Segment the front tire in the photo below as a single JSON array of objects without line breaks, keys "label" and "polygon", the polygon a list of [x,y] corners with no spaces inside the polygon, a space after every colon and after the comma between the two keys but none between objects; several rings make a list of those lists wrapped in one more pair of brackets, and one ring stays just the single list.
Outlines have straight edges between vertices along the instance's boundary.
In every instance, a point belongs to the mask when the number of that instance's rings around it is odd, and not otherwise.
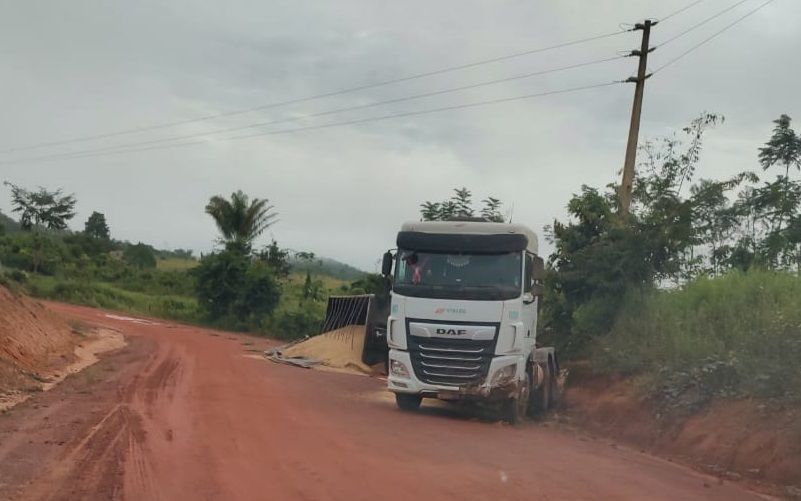
[{"label": "front tire", "polygon": [[526,371],[525,376],[517,395],[504,402],[502,412],[503,416],[503,420],[513,425],[521,423],[525,419],[529,405],[529,400],[531,392],[531,386],[532,384],[530,372]]},{"label": "front tire", "polygon": [[404,411],[415,411],[419,409],[423,398],[418,395],[405,394],[401,393],[395,393],[395,397],[398,408]]}]

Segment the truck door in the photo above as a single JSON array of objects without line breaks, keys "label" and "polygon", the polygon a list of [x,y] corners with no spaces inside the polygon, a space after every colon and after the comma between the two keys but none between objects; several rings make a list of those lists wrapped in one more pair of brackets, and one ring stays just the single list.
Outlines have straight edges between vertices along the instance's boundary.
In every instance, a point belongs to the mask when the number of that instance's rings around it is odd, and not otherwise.
[{"label": "truck door", "polygon": [[[522,320],[526,329],[527,340],[533,343],[536,336],[538,302],[540,299],[535,297],[534,301],[530,302],[524,300],[522,306]],[[525,294],[535,294],[534,286],[535,282],[533,277],[535,264],[534,260],[535,258],[532,254],[526,253],[525,257],[524,278],[523,282]]]}]

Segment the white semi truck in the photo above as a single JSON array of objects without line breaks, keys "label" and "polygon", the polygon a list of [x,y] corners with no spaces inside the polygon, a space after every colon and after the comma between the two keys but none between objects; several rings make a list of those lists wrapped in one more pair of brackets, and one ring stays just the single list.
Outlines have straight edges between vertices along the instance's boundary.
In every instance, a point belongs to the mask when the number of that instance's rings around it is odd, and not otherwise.
[{"label": "white semi truck", "polygon": [[405,223],[397,236],[397,250],[384,254],[382,274],[393,277],[390,310],[386,328],[388,348],[388,389],[395,394],[397,405],[404,410],[417,410],[425,397],[446,400],[476,400],[493,404],[501,411],[503,420],[515,423],[534,413],[552,406],[556,397],[559,364],[554,348],[538,346],[536,341],[538,311],[542,300],[544,264],[538,253],[537,235],[524,225],[468,220]]}]

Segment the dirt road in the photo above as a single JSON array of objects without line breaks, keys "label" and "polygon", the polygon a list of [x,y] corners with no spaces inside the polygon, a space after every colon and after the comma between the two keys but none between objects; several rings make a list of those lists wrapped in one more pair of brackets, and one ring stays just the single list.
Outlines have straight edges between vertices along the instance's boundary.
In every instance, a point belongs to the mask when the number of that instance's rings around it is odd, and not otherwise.
[{"label": "dirt road", "polygon": [[90,309],[53,305],[58,311],[123,331],[129,339],[128,346],[48,392],[39,395],[0,418],[0,499],[7,500],[341,500],[650,500],[757,500],[758,496],[729,483],[701,476],[682,467],[596,440],[583,439],[534,423],[516,428],[472,420],[442,409],[429,409],[417,414],[400,413],[382,389],[384,382],[374,378],[297,369],[260,360],[250,350],[266,347],[266,342],[194,328],[133,322]]}]

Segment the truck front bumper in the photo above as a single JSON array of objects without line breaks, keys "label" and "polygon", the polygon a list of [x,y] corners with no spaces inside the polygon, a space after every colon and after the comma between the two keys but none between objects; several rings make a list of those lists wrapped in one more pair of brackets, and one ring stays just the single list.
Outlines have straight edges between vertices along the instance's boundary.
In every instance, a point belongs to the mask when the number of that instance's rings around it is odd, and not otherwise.
[{"label": "truck front bumper", "polygon": [[[417,378],[412,367],[411,358],[408,352],[392,349],[389,354],[388,390],[395,393],[402,393],[419,395],[425,398],[437,398],[443,400],[504,400],[518,395],[520,386],[525,376],[525,360],[518,356],[499,356],[492,359],[489,369],[487,378],[479,384],[464,386],[443,386],[424,383]],[[509,377],[499,378],[495,377],[503,370]],[[512,365],[514,369],[506,369]]]}]

